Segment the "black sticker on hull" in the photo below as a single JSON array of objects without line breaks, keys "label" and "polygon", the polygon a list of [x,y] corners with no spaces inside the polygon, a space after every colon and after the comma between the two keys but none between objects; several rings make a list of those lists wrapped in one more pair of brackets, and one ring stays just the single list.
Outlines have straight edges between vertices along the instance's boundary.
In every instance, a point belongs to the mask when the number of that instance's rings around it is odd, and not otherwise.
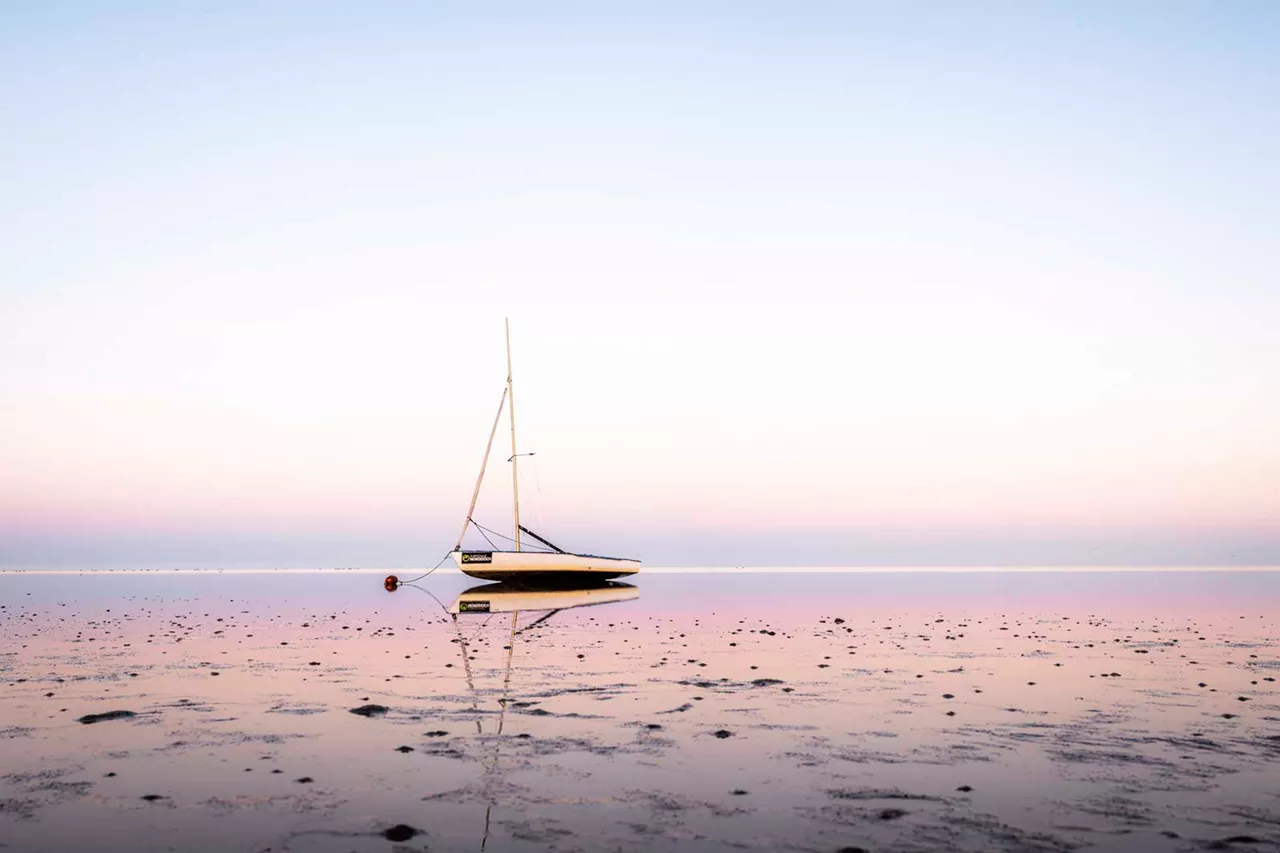
[{"label": "black sticker on hull", "polygon": [[491,552],[482,552],[468,553],[464,552],[461,556],[461,563],[492,563],[493,558]]},{"label": "black sticker on hull", "polygon": [[459,613],[474,613],[478,612],[485,613],[490,612],[490,601],[467,601],[459,603]]}]

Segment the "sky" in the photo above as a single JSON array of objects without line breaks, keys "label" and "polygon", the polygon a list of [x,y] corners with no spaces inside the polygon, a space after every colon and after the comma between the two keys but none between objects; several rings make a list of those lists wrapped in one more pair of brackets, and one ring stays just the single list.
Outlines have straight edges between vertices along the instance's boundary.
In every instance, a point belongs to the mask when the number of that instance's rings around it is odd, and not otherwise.
[{"label": "sky", "polygon": [[[506,377],[502,320],[510,317],[520,451],[522,521],[568,549],[640,558],[650,565],[1280,565],[1280,160],[1280,5],[1264,2],[415,3],[395,2],[13,2],[0,8],[0,568],[432,566],[455,542]],[[476,519],[510,532],[509,435],[503,428]]]}]

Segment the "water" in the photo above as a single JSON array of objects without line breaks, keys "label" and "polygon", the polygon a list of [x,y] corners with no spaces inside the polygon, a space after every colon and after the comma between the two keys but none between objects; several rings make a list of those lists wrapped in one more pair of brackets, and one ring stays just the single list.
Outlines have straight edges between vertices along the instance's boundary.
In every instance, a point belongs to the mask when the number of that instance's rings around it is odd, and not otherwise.
[{"label": "water", "polygon": [[[1048,572],[644,573],[613,590],[614,603],[568,590],[535,600],[482,591],[466,597],[490,612],[447,613],[474,579],[443,573],[388,595],[378,575],[359,573],[0,574],[0,842],[9,850],[742,850],[1180,850],[1280,844],[1280,659],[1276,645],[1280,572]],[[113,710],[135,715],[86,724],[77,719]]]}]

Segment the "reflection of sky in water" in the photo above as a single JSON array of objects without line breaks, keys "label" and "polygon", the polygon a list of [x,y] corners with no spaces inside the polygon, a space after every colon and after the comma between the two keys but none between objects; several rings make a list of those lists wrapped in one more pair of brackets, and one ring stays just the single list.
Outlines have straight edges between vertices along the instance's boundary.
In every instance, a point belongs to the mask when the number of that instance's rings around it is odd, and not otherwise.
[{"label": "reflection of sky in water", "polygon": [[[701,840],[706,849],[779,848],[1038,849],[1158,850],[1241,835],[1270,838],[1275,822],[1273,766],[1279,756],[1275,637],[1280,573],[656,574],[632,578],[639,597],[618,603],[519,613],[513,642],[511,612],[464,614],[455,622],[443,611],[477,581],[443,573],[391,595],[372,574],[0,576],[0,660],[7,688],[0,701],[6,764],[0,787],[0,834],[23,850],[119,844],[164,847],[207,832],[242,849],[387,849],[379,831],[399,822],[419,827],[431,849],[477,849],[489,814],[487,849],[650,849]],[[135,710],[136,718],[80,726],[77,716],[117,709]],[[371,703],[389,709],[366,719],[347,711]]]},{"label": "reflection of sky in water", "polygon": [[[643,587],[646,610],[704,609],[724,602],[746,608],[811,608],[817,600],[849,606],[892,606],[901,608],[1028,606],[1074,606],[1100,612],[1124,608],[1203,612],[1205,608],[1231,609],[1280,599],[1280,571],[1030,571],[905,571],[721,572],[643,573],[631,579]],[[18,584],[36,600],[90,605],[104,596],[179,599],[193,597],[212,602],[233,599],[281,604],[359,603],[379,612],[411,611],[418,601],[410,596],[389,599],[368,572],[309,573],[305,572],[222,573],[214,572],[147,573],[67,574],[0,573],[0,584]],[[421,584],[445,600],[479,582],[457,573],[438,572]]]}]

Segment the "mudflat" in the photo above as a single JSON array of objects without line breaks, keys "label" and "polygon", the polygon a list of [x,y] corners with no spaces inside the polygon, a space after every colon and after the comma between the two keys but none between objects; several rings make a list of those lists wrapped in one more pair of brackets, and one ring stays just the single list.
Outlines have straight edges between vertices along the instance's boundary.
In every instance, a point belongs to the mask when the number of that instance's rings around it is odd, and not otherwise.
[{"label": "mudflat", "polygon": [[[1280,844],[1280,655],[1277,650],[1280,574],[1265,572],[793,572],[640,574],[612,595],[503,596],[459,575],[438,574],[389,595],[377,573],[0,574],[0,850],[168,850],[338,851],[479,850],[1114,851],[1275,850]],[[448,612],[465,590],[469,612]],[[513,609],[534,599],[544,610]]]}]

